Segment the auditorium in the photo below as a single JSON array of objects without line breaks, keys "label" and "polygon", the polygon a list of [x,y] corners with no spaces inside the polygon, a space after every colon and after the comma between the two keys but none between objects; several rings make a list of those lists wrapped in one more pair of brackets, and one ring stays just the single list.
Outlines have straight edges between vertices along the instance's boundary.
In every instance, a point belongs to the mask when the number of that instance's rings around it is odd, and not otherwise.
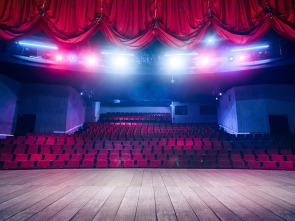
[{"label": "auditorium", "polygon": [[176,220],[231,220],[295,220],[295,0],[37,0],[0,0],[0,220],[103,220],[149,221]]}]

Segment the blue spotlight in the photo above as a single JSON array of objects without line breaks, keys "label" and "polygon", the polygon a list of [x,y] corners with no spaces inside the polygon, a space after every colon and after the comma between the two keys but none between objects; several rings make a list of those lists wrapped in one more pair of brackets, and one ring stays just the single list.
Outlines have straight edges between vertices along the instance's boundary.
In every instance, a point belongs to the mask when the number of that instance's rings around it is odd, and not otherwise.
[{"label": "blue spotlight", "polygon": [[28,46],[37,47],[46,48],[55,50],[59,49],[55,46],[53,46],[38,44],[29,43],[23,42],[19,42],[20,45],[24,45]]},{"label": "blue spotlight", "polygon": [[268,48],[270,46],[268,45],[264,45],[262,46],[249,47],[245,48],[239,48],[231,50],[233,52],[243,51],[252,50],[260,49],[264,48]]}]

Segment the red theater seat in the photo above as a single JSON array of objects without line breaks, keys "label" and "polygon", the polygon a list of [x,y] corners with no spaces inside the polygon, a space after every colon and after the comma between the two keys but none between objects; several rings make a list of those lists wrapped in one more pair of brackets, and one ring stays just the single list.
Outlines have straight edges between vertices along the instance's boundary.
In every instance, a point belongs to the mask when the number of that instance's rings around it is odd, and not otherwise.
[{"label": "red theater seat", "polygon": [[0,157],[0,161],[11,161],[13,157],[13,154],[1,154]]},{"label": "red theater seat", "polygon": [[259,161],[248,161],[248,167],[251,169],[261,169],[261,166]]},{"label": "red theater seat", "polygon": [[247,168],[244,161],[242,160],[238,160],[240,161],[233,161],[233,168],[240,169],[246,169]]},{"label": "red theater seat", "polygon": [[218,160],[218,167],[223,169],[227,169],[231,168],[231,164],[229,160]]},{"label": "red theater seat", "polygon": [[66,149],[65,151],[64,149],[64,154],[74,154],[75,152],[75,150],[73,149]]},{"label": "red theater seat", "polygon": [[96,165],[97,168],[107,168],[108,167],[108,163],[107,160],[97,160]]},{"label": "red theater seat", "polygon": [[187,168],[188,166],[189,161],[187,160],[178,160],[177,162],[177,166],[180,168]]},{"label": "red theater seat", "polygon": [[28,148],[27,154],[38,154],[39,150],[38,148]]},{"label": "red theater seat", "polygon": [[174,160],[165,160],[164,163],[164,167],[169,168],[177,167],[176,166],[175,162],[177,161]]},{"label": "red theater seat", "polygon": [[28,159],[28,155],[26,154],[18,154],[16,155],[15,156],[15,161],[26,161]]},{"label": "red theater seat", "polygon": [[93,168],[94,162],[94,160],[83,160],[82,163],[81,168]]},{"label": "red theater seat", "polygon": [[64,150],[62,149],[53,149],[52,154],[56,155],[57,154],[63,154]]},{"label": "red theater seat", "polygon": [[250,154],[246,154],[248,155],[244,155],[244,160],[247,161],[255,161],[255,156]]},{"label": "red theater seat", "polygon": [[95,159],[95,155],[93,154],[85,154],[84,156],[84,160],[85,160],[89,161],[87,160],[92,161]]},{"label": "red theater seat", "polygon": [[213,168],[217,168],[216,160],[204,160],[203,164],[204,166],[204,168],[213,169]]},{"label": "red theater seat", "polygon": [[278,150],[269,150],[266,152],[270,155],[278,155],[279,154]]},{"label": "red theater seat", "polygon": [[41,161],[43,156],[42,154],[32,154],[30,158],[31,161]]},{"label": "red theater seat", "polygon": [[134,160],[124,160],[124,167],[134,167]]},{"label": "red theater seat", "polygon": [[133,157],[134,160],[143,160],[143,155],[141,154],[134,154]]},{"label": "red theater seat", "polygon": [[3,168],[4,169],[17,169],[18,168],[17,165],[17,161],[4,161]]},{"label": "red theater seat", "polygon": [[65,166],[65,161],[63,160],[56,160],[52,162],[52,166],[49,168],[58,169],[66,167]]},{"label": "red theater seat", "polygon": [[27,169],[34,168],[34,161],[21,161],[20,166],[20,168]]},{"label": "red theater seat", "polygon": [[121,162],[121,160],[110,160],[110,167],[113,168],[118,168],[122,167]]},{"label": "red theater seat", "polygon": [[25,149],[23,149],[15,148],[13,152],[15,154],[24,154],[25,153]]},{"label": "red theater seat", "polygon": [[265,155],[257,155],[258,161],[269,161],[269,156],[264,154]]},{"label": "red theater seat", "polygon": [[167,155],[163,154],[157,154],[157,160],[167,160]]},{"label": "red theater seat", "polygon": [[146,154],[145,156],[145,160],[155,160],[155,155],[153,154]]},{"label": "red theater seat", "polygon": [[277,169],[277,167],[276,162],[272,161],[264,161],[263,163],[263,167],[266,169]]},{"label": "red theater seat", "polygon": [[202,167],[202,163],[201,160],[197,160],[195,159],[191,161],[190,166],[190,167],[195,168],[201,168]]},{"label": "red theater seat", "polygon": [[287,155],[287,161],[290,161],[295,162],[295,155]]},{"label": "red theater seat", "polygon": [[80,164],[80,161],[76,160],[69,160],[66,166],[64,167],[67,168],[79,168]]},{"label": "red theater seat", "polygon": [[74,155],[70,155],[72,156],[71,159],[72,160],[77,161],[81,161],[82,159],[82,154],[72,154]]},{"label": "red theater seat", "polygon": [[278,163],[280,164],[279,165],[281,169],[290,170],[294,170],[294,166],[293,162],[289,161],[282,161]]},{"label": "red theater seat", "polygon": [[284,161],[284,159],[283,155],[272,155],[271,157],[273,161],[279,162]]},{"label": "red theater seat", "polygon": [[51,161],[56,159],[56,155],[54,154],[49,154],[45,155],[45,156],[44,160],[48,160]]},{"label": "red theater seat", "polygon": [[147,165],[147,160],[137,160],[137,166],[139,167],[143,167],[143,168],[147,167],[148,163]]},{"label": "red theater seat", "polygon": [[234,161],[242,160],[241,155],[239,154],[233,154],[235,155],[231,155],[231,160]]},{"label": "red theater seat", "polygon": [[150,167],[158,167],[156,168],[161,167],[161,160],[150,160]]},{"label": "red theater seat", "polygon": [[282,150],[280,151],[282,155],[292,155],[292,153],[293,155],[292,150]]},{"label": "red theater seat", "polygon": [[121,156],[121,160],[131,160],[131,154],[122,154]]},{"label": "red theater seat", "polygon": [[58,160],[64,160],[62,161],[69,160],[69,154],[61,154],[60,156],[59,154]]},{"label": "red theater seat", "polygon": [[120,159],[119,154],[110,154],[109,156],[109,160],[114,160],[115,161]]},{"label": "red theater seat", "polygon": [[76,155],[77,154],[86,154],[86,149],[77,149]]},{"label": "red theater seat", "polygon": [[37,166],[35,167],[40,169],[43,168],[49,168],[50,162],[51,161],[37,161]]}]

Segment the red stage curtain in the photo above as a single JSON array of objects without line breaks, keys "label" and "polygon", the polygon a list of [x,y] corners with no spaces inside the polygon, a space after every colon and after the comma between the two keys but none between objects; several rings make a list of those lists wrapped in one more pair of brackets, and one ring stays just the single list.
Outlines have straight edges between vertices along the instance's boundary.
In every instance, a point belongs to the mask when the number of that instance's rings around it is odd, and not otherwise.
[{"label": "red stage curtain", "polygon": [[210,24],[208,13],[208,0],[157,0],[157,16],[158,26],[157,39],[165,45],[185,49],[191,49],[195,47],[203,37],[208,28]]},{"label": "red stage curtain", "polygon": [[223,0],[215,0],[211,2],[210,7],[211,11],[213,31],[221,38],[225,40],[229,43],[236,44],[244,44],[253,42],[257,40],[263,36],[269,31],[270,27],[270,20],[266,7],[265,0]]},{"label": "red stage curtain", "polygon": [[85,1],[77,0],[47,0],[45,7],[45,12],[44,16],[42,20],[42,28],[46,34],[59,43],[65,45],[75,45],[87,40],[95,34],[99,29],[99,23],[96,18],[100,16],[100,4],[98,0],[89,0]]},{"label": "red stage curtain", "polygon": [[103,0],[103,14],[101,26],[101,30],[106,39],[110,42],[128,49],[132,49],[139,50],[143,49],[151,45],[154,41],[156,36],[154,30],[155,22],[154,18],[155,4],[155,0]]},{"label": "red stage curtain", "polygon": [[17,41],[23,38],[25,38],[36,32],[40,30],[40,23],[39,23],[41,16],[41,12],[43,4],[43,0],[0,0],[0,40],[13,41]]},{"label": "red stage curtain", "polygon": [[294,41],[295,41],[295,4],[294,0],[269,0],[270,10],[271,15],[272,13],[272,26],[275,31],[286,38],[290,39]]},{"label": "red stage curtain", "polygon": [[101,30],[106,39],[113,44],[129,49],[141,50],[151,45],[157,39],[165,45],[183,49],[194,49],[206,33],[212,30],[222,39],[233,44],[247,44],[255,41],[265,35],[271,27],[284,37],[295,40],[295,5],[294,0],[170,0],[83,0],[47,0],[43,8],[44,0],[0,0],[0,40],[17,41],[30,35],[39,30],[44,30],[46,34],[60,44],[66,46],[75,45],[87,40],[97,32]]}]

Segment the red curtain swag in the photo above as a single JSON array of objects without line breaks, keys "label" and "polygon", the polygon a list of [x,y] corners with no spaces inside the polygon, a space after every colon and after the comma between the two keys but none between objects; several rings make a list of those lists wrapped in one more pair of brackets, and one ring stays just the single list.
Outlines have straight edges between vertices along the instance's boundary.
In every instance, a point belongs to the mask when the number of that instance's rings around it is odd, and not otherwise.
[{"label": "red curtain swag", "polygon": [[165,45],[183,49],[193,49],[204,36],[206,32],[212,31],[223,40],[232,44],[248,44],[254,42],[266,34],[271,28],[284,37],[295,41],[295,0],[290,0],[0,0],[0,41],[18,41],[27,37],[38,31],[42,30],[60,45],[69,46],[76,45],[91,38],[96,32],[101,31],[106,39],[111,43],[128,49],[141,50],[151,45],[156,39]]}]

